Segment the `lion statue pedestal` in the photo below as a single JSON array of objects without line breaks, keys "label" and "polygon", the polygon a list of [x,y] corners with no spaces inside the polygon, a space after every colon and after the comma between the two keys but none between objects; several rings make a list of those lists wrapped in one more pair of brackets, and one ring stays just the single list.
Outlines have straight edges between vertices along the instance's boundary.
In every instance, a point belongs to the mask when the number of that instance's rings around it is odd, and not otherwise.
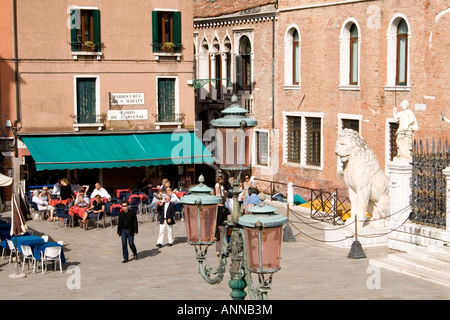
[{"label": "lion statue pedestal", "polygon": [[[387,227],[390,214],[389,180],[381,169],[374,153],[359,133],[351,129],[345,129],[340,132],[336,145],[335,154],[339,157],[343,167],[343,177],[349,193],[349,197],[351,204],[351,217],[344,223],[352,229],[355,229],[354,223],[356,217],[358,234],[366,233],[364,229],[370,227],[372,235],[374,232],[373,228],[379,228],[383,229]],[[367,212],[371,218],[366,218]]]}]

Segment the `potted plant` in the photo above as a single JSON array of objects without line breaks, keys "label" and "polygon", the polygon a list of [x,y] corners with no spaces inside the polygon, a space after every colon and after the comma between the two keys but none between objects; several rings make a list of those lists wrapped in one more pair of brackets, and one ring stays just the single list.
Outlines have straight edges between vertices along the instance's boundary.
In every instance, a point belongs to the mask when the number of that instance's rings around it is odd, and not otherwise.
[{"label": "potted plant", "polygon": [[175,45],[173,42],[165,42],[162,47],[161,46],[162,51],[167,52],[173,52],[173,49]]},{"label": "potted plant", "polygon": [[89,51],[95,51],[96,47],[95,43],[91,41],[85,41],[83,45],[86,50]]}]

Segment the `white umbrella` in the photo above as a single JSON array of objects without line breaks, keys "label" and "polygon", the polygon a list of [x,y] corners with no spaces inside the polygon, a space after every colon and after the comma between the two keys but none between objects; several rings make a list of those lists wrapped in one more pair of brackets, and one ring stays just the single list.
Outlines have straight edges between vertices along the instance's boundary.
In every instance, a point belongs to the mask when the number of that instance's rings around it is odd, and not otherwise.
[{"label": "white umbrella", "polygon": [[8,186],[12,184],[13,178],[7,176],[0,173],[0,186]]}]

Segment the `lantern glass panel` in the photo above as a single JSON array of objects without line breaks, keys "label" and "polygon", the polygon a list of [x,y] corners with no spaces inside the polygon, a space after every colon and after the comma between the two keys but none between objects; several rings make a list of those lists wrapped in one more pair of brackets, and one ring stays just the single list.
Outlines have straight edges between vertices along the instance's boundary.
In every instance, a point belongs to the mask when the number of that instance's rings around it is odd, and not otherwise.
[{"label": "lantern glass panel", "polygon": [[217,155],[216,162],[226,169],[228,167],[233,168],[241,166],[246,167],[250,166],[250,152],[247,151],[252,149],[251,142],[252,132],[253,132],[252,128],[219,128],[218,131],[219,135],[217,143],[220,149]]},{"label": "lantern glass panel", "polygon": [[[247,249],[247,253],[249,268],[250,270],[255,272],[266,271],[270,271],[279,268],[280,264],[282,231],[282,226],[277,227],[257,229],[258,228],[251,228],[245,227],[244,229]],[[260,266],[258,243],[258,233],[261,232],[261,240],[262,266]]]},{"label": "lantern glass panel", "polygon": [[[187,235],[187,240],[194,243],[201,242],[215,242],[215,234],[217,215],[217,205],[203,205],[199,206],[195,205],[185,205],[185,211],[184,209]],[[200,235],[199,232],[199,225],[200,227]]]}]

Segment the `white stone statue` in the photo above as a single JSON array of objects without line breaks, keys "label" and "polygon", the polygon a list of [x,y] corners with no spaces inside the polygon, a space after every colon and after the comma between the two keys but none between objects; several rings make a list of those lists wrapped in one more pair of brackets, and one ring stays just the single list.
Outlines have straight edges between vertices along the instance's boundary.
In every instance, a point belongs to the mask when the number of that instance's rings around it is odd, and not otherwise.
[{"label": "white stone statue", "polygon": [[[345,222],[346,226],[353,222],[357,217],[358,227],[365,227],[369,225],[376,227],[381,227],[386,226],[390,213],[389,182],[388,178],[381,169],[374,153],[359,133],[351,129],[345,129],[340,132],[336,145],[335,154],[340,157],[343,167],[344,181],[348,188],[351,205],[351,217]],[[370,214],[371,218],[364,223],[366,219],[366,213]]]},{"label": "white stone statue", "polygon": [[393,111],[393,115],[396,121],[399,122],[399,127],[397,131],[397,137],[396,141],[397,145],[397,155],[394,159],[394,161],[407,162],[407,163],[411,162],[412,158],[412,154],[411,154],[414,135],[414,131],[418,131],[418,124],[415,116],[413,112],[409,109],[409,102],[406,100],[404,100],[400,103],[401,111],[397,112],[397,108],[395,105]]}]

